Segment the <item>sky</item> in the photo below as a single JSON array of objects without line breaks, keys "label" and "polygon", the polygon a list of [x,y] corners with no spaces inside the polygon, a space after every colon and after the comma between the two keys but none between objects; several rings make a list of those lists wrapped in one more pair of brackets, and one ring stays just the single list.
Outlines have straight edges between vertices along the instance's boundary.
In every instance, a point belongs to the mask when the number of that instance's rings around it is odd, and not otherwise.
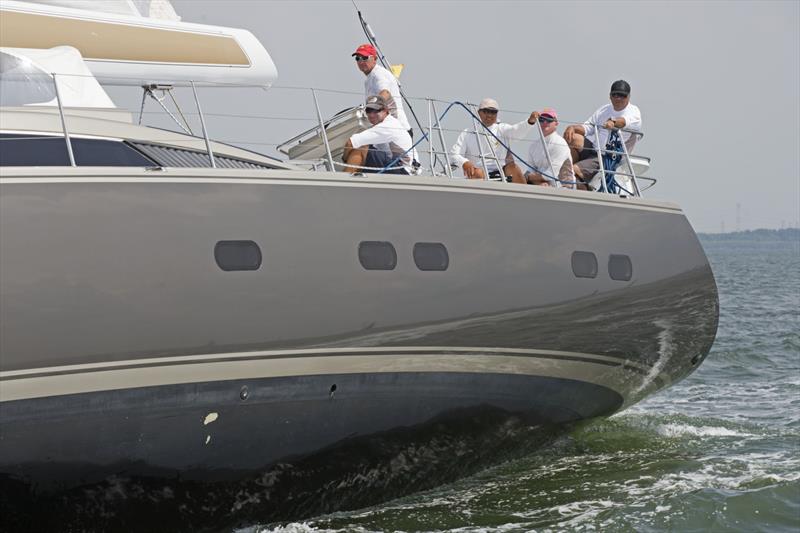
[{"label": "sky", "polygon": [[[631,101],[641,109],[645,136],[634,152],[653,158],[649,174],[659,180],[644,196],[680,204],[698,233],[800,226],[800,3],[796,1],[679,1],[601,2],[375,1],[355,0],[389,61],[406,65],[400,79],[406,96],[473,102],[490,95],[499,101],[501,121],[518,122],[534,109],[556,107],[564,129],[566,121],[582,122],[607,101],[611,82],[625,78],[632,86]],[[289,87],[326,89],[318,95],[325,117],[363,101],[363,79],[350,54],[365,40],[353,1],[173,0],[173,5],[184,21],[249,29],[265,46],[279,69],[275,88],[246,96],[202,94],[204,113],[252,115],[245,125],[232,126],[227,119],[212,116],[208,126],[212,137],[250,143],[249,148],[275,155],[275,145],[312,126],[315,114],[310,90]],[[421,120],[427,125],[427,108],[423,101],[411,101]],[[466,125],[465,118],[455,116],[443,126],[456,130]],[[455,142],[455,133],[449,132],[448,143]]]}]

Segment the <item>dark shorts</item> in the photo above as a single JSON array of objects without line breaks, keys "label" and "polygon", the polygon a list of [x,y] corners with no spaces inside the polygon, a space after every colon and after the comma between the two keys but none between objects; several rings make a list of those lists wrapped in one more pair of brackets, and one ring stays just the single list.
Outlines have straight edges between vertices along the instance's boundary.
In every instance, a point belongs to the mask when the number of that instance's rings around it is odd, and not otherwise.
[{"label": "dark shorts", "polygon": [[[363,169],[363,172],[368,173],[378,173],[379,169],[388,165],[395,159],[390,152],[386,152],[376,148],[370,144],[364,166],[377,168],[376,170],[370,169]],[[395,174],[408,175],[408,172],[402,167],[384,171],[385,174]],[[401,164],[398,160],[393,166],[398,167]]]},{"label": "dark shorts", "polygon": [[592,157],[597,158],[597,152],[595,147],[591,141],[587,137],[584,140],[584,146],[582,150],[578,154],[577,160],[575,162],[581,161],[588,158]]}]

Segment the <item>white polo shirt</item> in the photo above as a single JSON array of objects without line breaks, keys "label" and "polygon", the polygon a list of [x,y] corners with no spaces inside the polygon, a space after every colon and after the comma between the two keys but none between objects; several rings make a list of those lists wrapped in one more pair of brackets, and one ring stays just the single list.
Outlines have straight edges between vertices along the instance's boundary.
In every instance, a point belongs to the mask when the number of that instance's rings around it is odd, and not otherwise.
[{"label": "white polo shirt", "polygon": [[399,163],[403,165],[407,172],[411,173],[411,158],[410,153],[405,153],[412,148],[412,140],[405,127],[393,116],[387,115],[385,119],[380,123],[364,131],[351,136],[350,140],[354,148],[359,148],[368,145],[373,145],[380,149],[387,150],[391,152],[393,159],[399,156],[402,156]]},{"label": "white polo shirt", "polygon": [[365,98],[379,94],[381,90],[387,90],[391,95],[394,101],[396,108],[396,117],[406,130],[412,129],[404,111],[404,104],[400,93],[399,86],[396,78],[390,71],[378,64],[376,64],[366,78],[365,83]]},{"label": "white polo shirt", "polygon": [[[530,145],[526,162],[538,172],[544,176],[553,186],[560,187],[565,185],[572,186],[569,183],[563,184],[551,178],[555,178],[565,181],[575,181],[574,173],[570,164],[564,174],[560,176],[564,164],[567,160],[571,163],[571,156],[569,147],[566,141],[555,131],[544,138],[544,139],[550,158],[551,165],[548,164],[547,154],[538,134],[534,135],[534,139]],[[525,167],[524,172],[530,171],[530,167]]]},{"label": "white polo shirt", "polygon": [[[625,129],[637,131],[641,131],[642,123],[641,114],[638,107],[629,103],[623,110],[615,111],[611,102],[598,109],[583,125],[586,133],[585,137],[591,141],[594,146],[604,148],[607,142],[610,131],[601,127],[605,122],[612,118],[624,118],[626,122]],[[598,127],[600,138],[600,144],[595,141],[594,124]],[[622,132],[623,142],[627,144],[631,134]]]},{"label": "white polo shirt", "polygon": [[[478,125],[478,130],[480,137],[480,148],[474,129],[468,128],[462,131],[450,151],[450,161],[461,168],[465,162],[470,161],[478,168],[482,169],[481,155],[482,151],[489,172],[493,172],[498,169],[493,153],[494,152],[503,166],[514,159],[494,136],[488,134],[482,125]],[[496,123],[489,127],[490,131],[507,146],[511,146],[511,141],[524,139],[532,127],[526,119],[516,124]]]}]

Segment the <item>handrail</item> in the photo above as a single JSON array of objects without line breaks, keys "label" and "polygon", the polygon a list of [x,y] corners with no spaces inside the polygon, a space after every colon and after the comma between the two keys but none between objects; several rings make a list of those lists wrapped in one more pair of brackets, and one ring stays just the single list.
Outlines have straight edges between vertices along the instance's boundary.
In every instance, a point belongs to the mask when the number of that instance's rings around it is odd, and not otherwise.
[{"label": "handrail", "polygon": [[[488,161],[495,161],[500,172],[506,162],[500,160],[498,147],[501,147],[527,170],[535,171],[552,182],[559,183],[566,187],[572,187],[577,182],[559,179],[559,169],[554,169],[551,155],[547,149],[547,140],[539,123],[535,123],[536,132],[534,136],[542,143],[549,169],[537,169],[528,162],[527,158],[515,153],[508,140],[496,134],[488,127],[481,123],[475,112],[469,108],[472,104],[457,101],[447,102],[447,106],[442,113],[437,112],[437,104],[443,100],[426,97],[429,112],[427,129],[420,128],[422,134],[411,150],[415,149],[423,142],[428,142],[428,151],[430,166],[429,172],[434,176],[445,174],[449,177],[454,177],[453,166],[444,132],[464,131],[460,129],[445,129],[443,122],[452,107],[461,107],[469,116],[473,123],[470,135],[475,135],[479,150],[478,157],[487,180],[491,165]],[[640,162],[634,158],[625,144],[614,150],[608,150],[599,143],[595,148],[601,180],[598,190],[602,192],[609,192],[606,179],[611,171],[602,165],[603,154],[615,154],[625,160],[625,166],[614,172],[622,180],[619,184],[623,191],[636,196],[641,196],[643,191],[650,187],[643,187],[637,174]],[[309,118],[260,116],[249,114],[244,116],[248,118],[264,119],[313,120],[316,124],[317,134],[320,141],[316,153],[313,157],[324,157],[328,169],[335,170],[337,166],[334,149],[339,150],[340,146],[333,147],[324,121],[316,88],[304,87],[312,92],[316,114],[314,119]],[[211,168],[217,166],[213,147],[205,116],[225,117],[230,115],[222,113],[203,113],[196,83],[189,81],[202,130],[202,138]],[[59,79],[62,75],[58,73],[51,73],[55,90],[61,124],[61,133],[65,138],[71,166],[77,165],[70,132],[65,118],[68,113],[68,104],[61,93]],[[262,139],[254,139],[261,142],[253,142],[243,138],[237,141],[219,141],[234,144],[255,145],[272,147],[281,145],[281,143],[266,142]],[[252,85],[220,82],[215,84],[203,84],[204,86],[235,87],[258,87]],[[640,138],[644,137],[642,132],[620,127],[615,131]],[[320,89],[321,92],[348,95],[362,95],[358,92]],[[601,125],[591,125],[597,138],[600,139]],[[397,161],[393,161],[378,171],[385,171],[396,167]],[[145,114],[143,106],[136,105],[140,122]],[[175,116],[167,110],[170,116],[179,126],[183,126]],[[273,86],[272,89],[299,89],[294,87]],[[163,112],[165,103],[154,97],[162,109],[157,111]],[[84,74],[63,74],[66,76],[91,77]],[[301,142],[311,139],[306,132],[296,138],[307,136]],[[141,105],[146,101],[147,93],[142,94]],[[344,137],[339,132],[338,143]],[[438,143],[442,147],[440,152],[435,145]],[[570,123],[565,119],[561,119],[561,123]],[[364,128],[366,124],[361,124],[358,128]],[[445,170],[438,168],[441,163]],[[189,135],[198,138],[189,131]],[[434,142],[434,135],[439,138]],[[324,154],[321,150],[324,143]],[[194,113],[186,113],[187,117]],[[626,187],[632,191],[624,191]],[[504,112],[518,112],[506,110]],[[629,181],[630,186],[624,184]]]}]

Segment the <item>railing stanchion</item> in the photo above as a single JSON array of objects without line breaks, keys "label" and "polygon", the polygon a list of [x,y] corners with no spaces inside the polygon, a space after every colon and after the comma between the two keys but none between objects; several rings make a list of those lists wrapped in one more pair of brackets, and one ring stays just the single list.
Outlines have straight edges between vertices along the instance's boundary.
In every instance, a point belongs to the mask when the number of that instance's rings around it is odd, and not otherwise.
[{"label": "railing stanchion", "polygon": [[430,98],[426,98],[427,103],[428,119],[428,133],[427,138],[429,146],[429,155],[431,172],[433,176],[436,176],[436,171],[434,165],[434,152],[432,138],[432,111],[431,106],[432,102]]},{"label": "railing stanchion", "polygon": [[431,105],[433,112],[436,117],[436,126],[446,164],[446,171],[449,178],[453,178],[452,168],[449,156],[449,152],[446,146],[440,123],[440,119],[436,110],[435,105],[431,99]]},{"label": "railing stanchion", "polygon": [[603,163],[603,159],[601,154],[600,139],[599,130],[597,125],[593,124],[595,135],[596,149],[597,157],[599,165],[599,170],[601,179],[601,183],[600,190],[603,192],[607,192],[605,171]]},{"label": "railing stanchion", "polygon": [[75,160],[70,138],[66,124],[64,112],[57,81],[56,75],[55,73],[51,73],[53,80],[62,126],[64,136],[70,164],[73,167],[77,166]]},{"label": "railing stanchion", "polygon": [[[472,121],[474,132],[476,136],[476,141],[478,146],[479,154],[481,161],[485,174],[485,180],[487,181],[490,179],[489,174],[488,167],[485,160],[484,152],[479,131],[478,130],[476,120],[473,115]],[[502,176],[502,170],[501,173]]]},{"label": "railing stanchion", "polygon": [[[636,176],[630,158],[625,142],[622,139],[622,131],[620,131],[620,138],[623,152],[624,152],[626,163],[628,167],[634,191],[634,195],[641,198],[641,192],[639,188]],[[631,133],[630,136],[636,135],[636,133]]]},{"label": "railing stanchion", "polygon": [[335,172],[335,169],[332,155],[326,131],[317,98],[315,90],[312,88],[310,88],[315,105],[316,113],[318,118],[319,124],[320,129],[326,152],[326,156],[328,161],[329,167],[331,172]]},{"label": "railing stanchion", "polygon": [[212,168],[216,168],[216,165],[213,152],[211,146],[202,111],[196,89],[194,81],[190,81],[190,82],[198,111],[200,121],[207,152]]},{"label": "railing stanchion", "polygon": [[542,144],[546,157],[549,171],[553,173],[553,177],[557,180],[553,185],[557,187],[560,183],[559,178],[559,170],[554,168],[552,162],[549,152],[545,137],[541,128],[541,124],[537,119],[535,126]]}]

